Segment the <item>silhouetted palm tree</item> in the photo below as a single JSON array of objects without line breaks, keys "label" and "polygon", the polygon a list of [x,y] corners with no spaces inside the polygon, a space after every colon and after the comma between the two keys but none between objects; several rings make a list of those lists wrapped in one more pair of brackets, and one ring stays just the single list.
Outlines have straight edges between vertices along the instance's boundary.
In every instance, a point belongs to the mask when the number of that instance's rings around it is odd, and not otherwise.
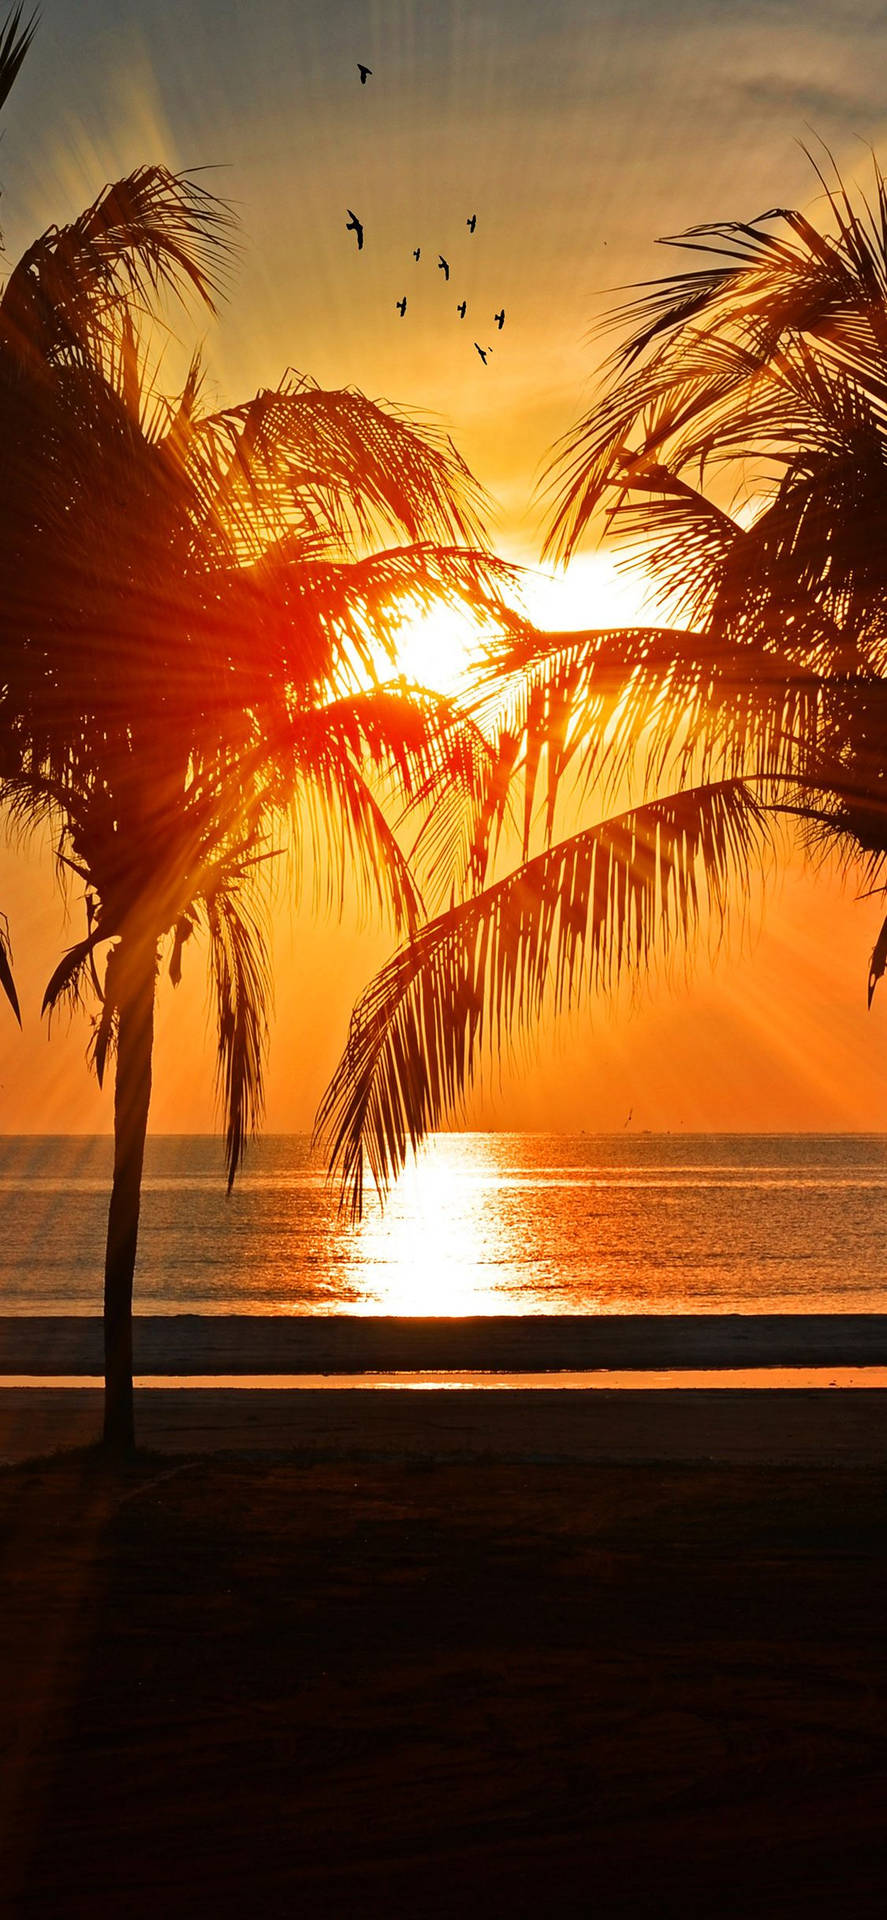
[{"label": "silhouetted palm tree", "polygon": [[[694,625],[519,638],[493,660],[510,691],[514,772],[525,779],[525,854],[540,766],[548,768],[545,843],[536,857],[423,929],[372,983],[354,1013],[347,1049],[320,1113],[354,1202],[359,1206],[366,1159],[383,1189],[414,1144],[459,1102],[487,1029],[498,1042],[514,1025],[593,986],[606,986],[694,932],[703,902],[719,922],[729,903],[731,877],[744,882],[775,821],[790,822],[812,858],[832,849],[877,893],[887,888],[887,193],[876,169],[874,206],[827,186],[831,232],[790,210],[694,230],[675,243],[703,253],[702,267],[655,283],[614,319],[631,330],[610,361],[602,395],[558,451],[553,471],[557,495],[547,548],[567,562],[602,508],[608,532],[628,543],[680,618]],[[555,801],[569,775],[579,799],[605,815],[567,840],[554,842]],[[887,963],[887,921],[871,958],[869,995]],[[630,801],[616,817],[604,812],[618,791]]]},{"label": "silhouetted palm tree", "polygon": [[[298,380],[221,414],[200,413],[196,368],[174,409],[147,391],[132,325],[124,314],[119,345],[100,366],[67,367],[20,476],[19,514],[29,542],[15,557],[20,612],[2,652],[11,655],[0,798],[26,824],[45,814],[58,834],[59,857],[86,889],[87,932],[66,955],[47,988],[46,1007],[93,988],[101,1000],[93,1057],[101,1079],[111,1044],[116,1044],[115,1161],[106,1264],[107,1437],[125,1443],[131,1438],[131,1297],[151,1074],[152,1024],[160,944],[168,937],[170,972],[178,978],[184,945],[199,928],[206,935],[218,1017],[220,1090],[225,1108],[229,1181],[259,1110],[269,977],[264,923],[272,858],[289,838],[299,866],[307,845],[333,899],[341,899],[347,866],[404,930],[419,918],[420,892],[381,798],[386,790],[424,822],[430,865],[439,872],[471,856],[472,820],[486,787],[490,755],[480,734],[446,699],[376,677],[394,652],[404,598],[458,597],[493,608],[503,568],[478,550],[453,544],[475,530],[476,488],[450,446],[352,391],[325,392]],[[370,554],[359,549],[386,527],[409,543]],[[33,670],[15,678],[24,631]],[[0,592],[12,585],[3,555]]]},{"label": "silhouetted palm tree", "polygon": [[[196,366],[175,408],[150,393],[130,319],[124,312],[119,341],[103,362],[66,368],[20,475],[19,515],[29,539],[16,558],[20,616],[2,656],[11,653],[1,796],[14,817],[31,824],[44,813],[58,832],[59,857],[86,889],[87,930],[53,974],[44,1005],[94,989],[101,1000],[93,1053],[99,1078],[116,1043],[115,1160],[106,1263],[106,1437],[125,1444],[132,1437],[131,1304],[143,1152],[150,1094],[153,1010],[161,942],[168,938],[170,973],[178,978],[184,944],[201,928],[207,940],[218,1019],[219,1084],[225,1112],[229,1182],[259,1111],[269,988],[265,919],[272,859],[289,839],[298,868],[307,846],[333,900],[341,899],[346,867],[404,930],[422,909],[417,885],[382,801],[386,791],[424,821],[429,863],[439,874],[471,856],[472,822],[486,788],[490,755],[479,732],[446,699],[377,678],[394,654],[404,598],[458,597],[493,610],[504,568],[475,548],[455,544],[476,531],[476,488],[450,445],[352,391],[327,392],[296,379],[221,414],[201,414]],[[384,529],[409,543],[372,553],[361,550]],[[33,670],[15,680],[23,630]],[[0,593],[11,583],[3,558]]]},{"label": "silhouetted palm tree", "polygon": [[404,603],[458,598],[497,616],[506,569],[478,547],[482,494],[446,437],[350,390],[324,391],[295,375],[237,407],[205,411],[196,359],[174,404],[156,391],[138,325],[159,286],[188,279],[207,300],[230,244],[227,210],[189,183],[147,168],[102,196],[76,226],[43,238],[12,274],[0,302],[0,421],[5,442],[0,497],[0,800],[18,826],[49,823],[61,865],[84,885],[87,930],[54,971],[43,1005],[97,995],[92,1057],[100,1078],[115,1053],[115,1150],[105,1269],[106,1439],[124,1447],[133,1441],[131,1301],[149,1101],[156,983],[164,945],[174,982],[190,938],[205,937],[218,1020],[218,1072],[230,1183],[260,1110],[270,982],[265,920],[275,856],[289,846],[294,877],[305,852],[335,902],[349,870],[404,930],[422,910],[417,881],[391,822],[391,801],[418,823],[421,861],[439,884],[472,858],[475,813],[488,785],[491,756],[478,730],[444,698],[379,678],[392,665]]}]

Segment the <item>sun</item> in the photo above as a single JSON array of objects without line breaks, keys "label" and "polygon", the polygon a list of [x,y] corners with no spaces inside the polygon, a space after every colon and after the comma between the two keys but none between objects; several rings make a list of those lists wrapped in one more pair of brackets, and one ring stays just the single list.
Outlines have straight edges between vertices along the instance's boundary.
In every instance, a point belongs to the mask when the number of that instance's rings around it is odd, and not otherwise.
[{"label": "sun", "polygon": [[456,693],[469,674],[472,657],[478,649],[479,635],[478,623],[467,610],[459,605],[438,604],[431,607],[418,609],[414,615],[405,617],[397,641],[397,668],[408,682],[447,694]]},{"label": "sun", "polygon": [[[595,553],[578,557],[563,573],[528,566],[521,577],[519,608],[542,630],[565,631],[644,625],[660,617],[642,574],[621,570],[609,554]],[[470,677],[471,666],[481,639],[481,628],[468,609],[458,604],[439,604],[405,615],[397,643],[397,669],[409,682],[447,694],[457,694]]]}]

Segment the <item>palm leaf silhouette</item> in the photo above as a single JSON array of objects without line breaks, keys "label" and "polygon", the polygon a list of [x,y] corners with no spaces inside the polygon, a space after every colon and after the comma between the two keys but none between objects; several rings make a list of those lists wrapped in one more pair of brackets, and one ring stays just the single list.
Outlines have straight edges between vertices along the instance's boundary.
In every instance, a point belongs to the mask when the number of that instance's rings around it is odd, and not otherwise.
[{"label": "palm leaf silhouette", "polygon": [[38,14],[34,12],[23,26],[23,7],[19,5],[9,15],[0,34],[0,109],[4,105],[15,82],[34,35],[38,21]]},{"label": "palm leaf silhouette", "polygon": [[655,949],[665,953],[689,939],[708,905],[723,914],[731,875],[742,872],[762,842],[765,821],[755,799],[741,784],[727,783],[663,797],[579,833],[525,862],[520,869],[427,924],[376,977],[352,1014],[347,1047],[318,1112],[318,1123],[356,1215],[362,1208],[367,1167],[383,1195],[413,1148],[459,1104],[487,1037],[499,1049],[550,1000],[555,1010],[574,1001],[583,990],[609,988],[624,969],[645,967]]}]

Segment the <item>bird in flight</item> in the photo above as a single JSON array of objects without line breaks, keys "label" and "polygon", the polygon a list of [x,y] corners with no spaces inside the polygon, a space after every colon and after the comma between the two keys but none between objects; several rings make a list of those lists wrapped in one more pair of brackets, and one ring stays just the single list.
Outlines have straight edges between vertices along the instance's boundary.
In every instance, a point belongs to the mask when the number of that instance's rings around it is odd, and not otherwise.
[{"label": "bird in flight", "polygon": [[395,303],[397,309],[402,317],[404,317],[407,304],[406,296],[403,296],[401,300]]},{"label": "bird in flight", "polygon": [[362,223],[351,209],[347,209],[349,216],[346,226],[346,231],[354,231],[357,238],[357,244],[358,250],[362,250],[364,238],[364,228]]},{"label": "bird in flight", "polygon": [[484,349],[475,341],[475,347],[485,366],[487,363],[487,355],[493,350],[489,348]]},{"label": "bird in flight", "polygon": [[360,76],[360,82],[363,87],[366,84],[367,78],[372,76],[373,70],[366,65],[361,63],[357,63]]},{"label": "bird in flight", "polygon": [[466,224],[471,234],[475,232],[477,217],[475,212],[466,220]]},{"label": "bird in flight", "polygon": [[449,281],[449,265],[442,255],[439,255],[438,266],[444,272],[446,281]]},{"label": "bird in flight", "polygon": [[633,1113],[633,1107],[631,1107],[626,1118],[624,1122],[624,1128],[628,1127],[632,1119]]},{"label": "bird in flight", "polygon": [[417,247],[413,252],[413,257],[416,262],[418,262],[420,258],[421,248]]},{"label": "bird in flight", "polygon": [[505,312],[504,307],[494,316],[494,319],[500,331],[501,331],[505,320]]},{"label": "bird in flight", "polygon": [[457,307],[457,311],[461,319],[464,319],[467,307],[467,301],[464,299]]}]

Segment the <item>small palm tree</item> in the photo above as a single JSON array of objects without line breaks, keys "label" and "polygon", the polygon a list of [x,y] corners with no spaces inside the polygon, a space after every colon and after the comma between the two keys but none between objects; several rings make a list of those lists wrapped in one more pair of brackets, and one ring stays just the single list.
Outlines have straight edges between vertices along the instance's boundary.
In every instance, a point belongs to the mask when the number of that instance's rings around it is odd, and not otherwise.
[{"label": "small palm tree", "polygon": [[[543,849],[473,898],[423,928],[372,983],[355,1010],[346,1051],[320,1111],[337,1163],[359,1207],[366,1161],[383,1189],[417,1141],[459,1102],[487,1029],[499,1042],[515,1023],[645,967],[649,959],[687,941],[707,911],[721,924],[735,880],[743,887],[778,821],[795,828],[810,858],[834,851],[872,890],[887,894],[887,187],[877,168],[873,206],[823,179],[831,231],[790,210],[693,230],[676,242],[703,255],[699,268],[654,283],[614,319],[629,331],[610,361],[600,398],[557,452],[551,476],[556,498],[546,550],[567,562],[602,510],[607,532],[626,543],[685,623],[669,627],[518,637],[490,662],[504,679],[513,745],[511,770],[525,779],[525,857],[540,766],[548,768]],[[598,817],[564,841],[554,839],[556,800],[567,779]],[[887,920],[870,961],[869,998],[887,963]],[[616,817],[605,810],[618,790],[630,801]]]},{"label": "small palm tree", "polygon": [[49,823],[62,867],[83,884],[87,927],[48,982],[44,1007],[96,995],[92,1057],[100,1079],[115,1056],[114,1168],[105,1265],[106,1440],[124,1448],[133,1442],[131,1314],[158,970],[164,955],[175,982],[189,939],[206,939],[218,1028],[218,1069],[230,1183],[260,1112],[270,981],[266,922],[271,878],[286,845],[294,878],[307,851],[333,899],[341,899],[347,870],[404,931],[423,911],[417,879],[392,822],[392,804],[418,824],[421,862],[438,884],[472,858],[474,818],[489,783],[491,756],[478,729],[444,698],[383,678],[393,664],[404,601],[458,600],[498,617],[507,571],[480,546],[483,496],[446,436],[352,390],[323,391],[296,375],[221,413],[205,409],[198,359],[175,402],[158,393],[141,329],[159,286],[187,281],[208,301],[231,244],[227,210],[191,184],[149,168],[102,196],[75,227],[44,238],[12,273],[0,301],[0,409],[5,457],[0,484],[0,801],[18,826]]}]

